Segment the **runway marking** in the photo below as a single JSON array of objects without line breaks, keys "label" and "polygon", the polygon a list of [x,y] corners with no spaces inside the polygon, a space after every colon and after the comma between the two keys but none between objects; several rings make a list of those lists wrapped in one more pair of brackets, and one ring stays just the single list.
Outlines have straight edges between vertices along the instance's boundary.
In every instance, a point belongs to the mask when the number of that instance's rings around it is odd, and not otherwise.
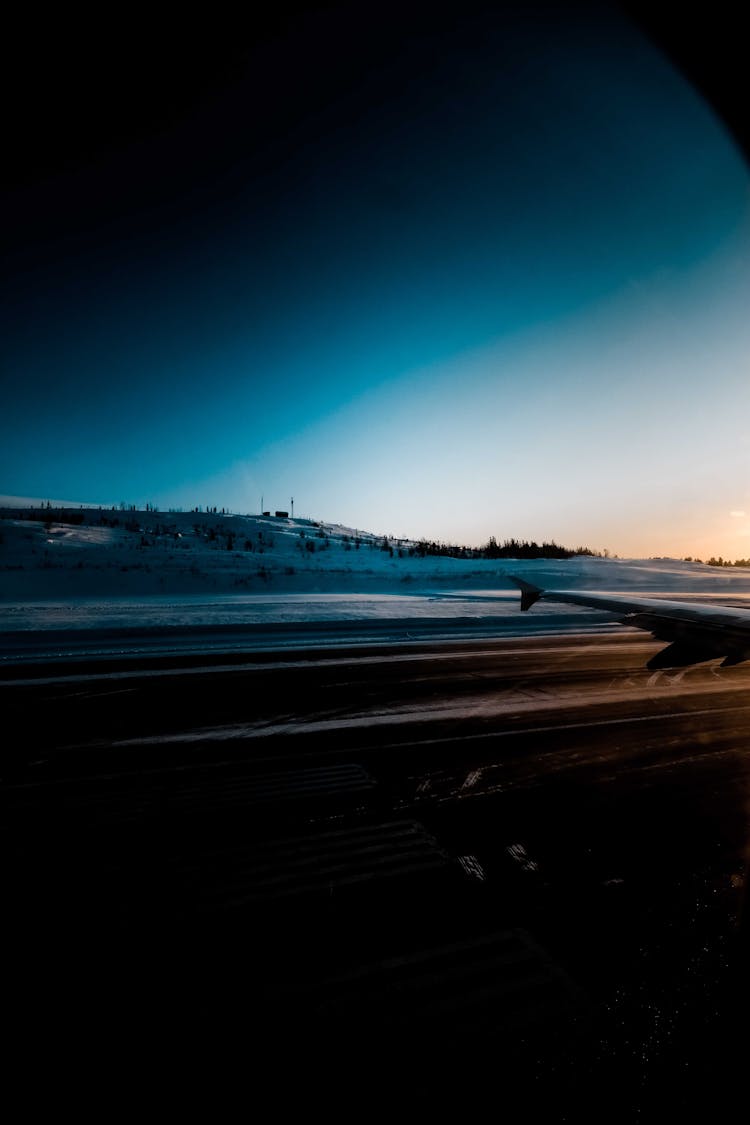
[{"label": "runway marking", "polygon": [[[314,734],[337,730],[387,725],[394,726],[427,721],[424,711],[404,713],[367,714],[343,720],[303,721],[274,725],[251,724],[230,726],[126,739],[109,743],[114,747],[209,741],[226,741],[284,735]],[[524,735],[632,724],[662,722],[685,718],[750,711],[750,704],[733,707],[719,707],[584,721],[478,732],[464,735],[457,733],[446,737],[425,739],[418,742],[389,742],[389,748],[432,745],[513,737]],[[430,712],[430,719],[441,721],[452,718],[469,718],[477,712],[447,708]],[[538,706],[521,704],[507,717],[515,718],[525,711],[538,710]],[[607,701],[596,699],[594,703]]]},{"label": "runway marking", "polygon": [[506,853],[526,872],[531,873],[539,871],[537,863],[529,857],[528,853],[524,845],[519,843],[511,845],[506,848]]},{"label": "runway marking", "polygon": [[467,874],[481,881],[486,881],[486,875],[483,867],[475,855],[466,855],[464,856],[458,856],[458,861]]},{"label": "runway marking", "polygon": [[465,741],[477,741],[535,734],[553,733],[562,731],[642,723],[650,723],[721,714],[750,712],[750,704],[738,706],[709,708],[640,716],[634,716],[561,724],[485,732],[461,736],[427,739],[416,742],[391,743],[389,748],[407,749],[411,747],[420,747]]},{"label": "runway marking", "polygon": [[[107,680],[147,679],[160,677],[255,671],[282,671],[292,669],[310,669],[342,666],[347,667],[422,662],[446,662],[479,658],[525,655],[558,658],[558,648],[549,646],[504,648],[502,638],[497,638],[497,647],[488,649],[434,653],[408,653],[385,655],[355,656],[287,661],[246,661],[227,664],[212,664],[189,667],[169,666],[164,668],[72,673],[0,680],[0,687],[35,686]],[[615,634],[610,639],[610,644],[591,645],[582,650],[575,649],[572,655],[611,652],[611,641],[616,641],[619,651],[637,651],[653,647],[659,643],[647,639],[635,641],[631,638],[620,638]],[[563,640],[573,639],[578,634],[563,635]],[[548,639],[559,639],[560,634],[551,634]],[[154,659],[167,659],[154,653]],[[566,646],[560,645],[560,654]]]}]

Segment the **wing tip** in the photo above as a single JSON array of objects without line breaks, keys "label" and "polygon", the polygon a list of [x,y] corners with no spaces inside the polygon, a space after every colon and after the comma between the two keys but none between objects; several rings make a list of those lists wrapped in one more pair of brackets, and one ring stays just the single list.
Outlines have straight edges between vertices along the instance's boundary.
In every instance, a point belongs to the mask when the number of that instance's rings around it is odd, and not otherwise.
[{"label": "wing tip", "polygon": [[543,593],[543,589],[517,576],[508,574],[507,577],[521,590],[521,611],[527,611],[539,600]]}]

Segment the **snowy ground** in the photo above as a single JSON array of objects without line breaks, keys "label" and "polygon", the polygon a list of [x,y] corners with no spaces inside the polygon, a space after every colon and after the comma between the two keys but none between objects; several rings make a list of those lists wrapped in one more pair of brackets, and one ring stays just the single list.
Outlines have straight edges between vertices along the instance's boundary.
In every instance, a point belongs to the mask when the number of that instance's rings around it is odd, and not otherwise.
[{"label": "snowy ground", "polygon": [[366,621],[462,622],[496,622],[502,631],[538,630],[544,619],[550,631],[602,624],[603,616],[592,611],[542,604],[521,617],[516,593],[506,575],[518,572],[544,587],[628,591],[657,596],[700,596],[740,604],[750,597],[750,572],[665,559],[625,560],[577,556],[568,560],[495,560],[418,556],[415,543],[312,520],[210,513],[157,513],[88,509],[72,513],[81,523],[46,521],[43,511],[0,509],[0,627],[2,631],[136,626],[143,627]]}]

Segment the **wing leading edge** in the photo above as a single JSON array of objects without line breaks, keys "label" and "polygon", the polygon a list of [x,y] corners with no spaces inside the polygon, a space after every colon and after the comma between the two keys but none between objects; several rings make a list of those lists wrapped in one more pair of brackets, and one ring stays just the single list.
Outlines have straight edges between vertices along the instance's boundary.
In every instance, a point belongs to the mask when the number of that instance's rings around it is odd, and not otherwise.
[{"label": "wing leading edge", "polygon": [[586,592],[545,590],[515,576],[507,576],[521,591],[521,609],[526,612],[540,599],[583,606],[615,614],[620,622],[652,633],[656,639],[669,642],[668,646],[655,655],[647,664],[650,669],[681,667],[714,659],[722,659],[724,667],[737,664],[750,658],[750,610],[657,599],[591,594]]}]

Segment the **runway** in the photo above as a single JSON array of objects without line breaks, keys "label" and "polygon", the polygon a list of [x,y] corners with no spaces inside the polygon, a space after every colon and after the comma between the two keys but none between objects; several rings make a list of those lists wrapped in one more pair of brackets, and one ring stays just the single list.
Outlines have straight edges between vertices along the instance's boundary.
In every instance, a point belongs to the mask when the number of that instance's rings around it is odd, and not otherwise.
[{"label": "runway", "polygon": [[[351,1092],[353,1035],[384,1084],[404,1080],[422,1097],[435,1097],[434,1067],[443,1068],[447,1090],[458,1097],[462,1067],[502,1056],[502,1080],[522,1083],[527,1096],[582,1112],[582,1080],[590,1096],[616,1082],[631,1119],[696,1101],[723,1053],[738,1047],[729,1030],[747,970],[747,942],[741,919],[748,843],[750,667],[708,664],[675,673],[645,670],[658,644],[625,630],[612,636],[579,635],[238,654],[203,658],[62,666],[27,666],[0,688],[7,729],[17,731],[4,756],[5,845],[15,864],[7,896],[28,948],[40,953],[39,934],[65,933],[65,958],[121,1005],[159,989],[168,999],[171,1029],[195,1024],[195,1013],[250,1003],[253,1034],[283,1037],[285,1066],[307,1067],[312,1057],[336,1060],[339,1088]],[[44,991],[66,991],[57,957],[44,945]],[[115,981],[102,963],[105,946],[124,972]],[[99,940],[85,960],[81,942],[93,931]],[[403,1067],[419,1055],[430,1067]]]}]

